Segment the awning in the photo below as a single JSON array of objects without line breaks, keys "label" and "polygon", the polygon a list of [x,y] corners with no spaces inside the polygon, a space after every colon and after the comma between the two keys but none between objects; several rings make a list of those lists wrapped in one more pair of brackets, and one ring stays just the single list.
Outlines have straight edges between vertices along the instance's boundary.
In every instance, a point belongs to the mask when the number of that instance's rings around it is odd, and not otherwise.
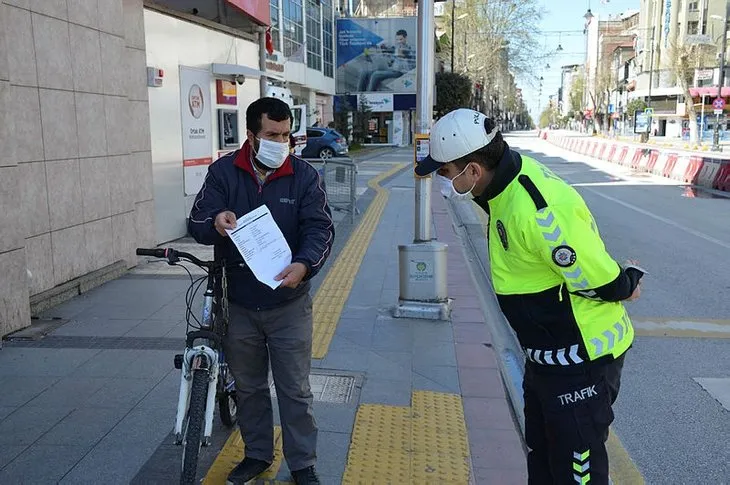
[{"label": "awning", "polygon": [[[689,88],[689,92],[693,97],[708,96],[716,97],[718,91],[717,87],[711,86],[707,86],[703,87],[697,87]],[[722,87],[721,94],[722,97],[726,97],[730,96],[730,87]]]},{"label": "awning", "polygon": [[214,75],[225,76],[236,76],[241,75],[248,78],[255,78],[257,79],[263,76],[274,79],[281,80],[285,79],[281,76],[261,71],[261,70],[242,65],[234,64],[211,63],[211,70]]}]

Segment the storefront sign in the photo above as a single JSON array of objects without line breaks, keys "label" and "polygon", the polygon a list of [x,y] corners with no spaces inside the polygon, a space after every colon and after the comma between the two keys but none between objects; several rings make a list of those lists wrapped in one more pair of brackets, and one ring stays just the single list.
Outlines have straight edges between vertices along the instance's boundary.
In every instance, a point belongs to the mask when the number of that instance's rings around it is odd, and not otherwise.
[{"label": "storefront sign", "polygon": [[211,98],[210,94],[211,80],[209,71],[180,66],[180,87],[182,130],[184,183],[185,195],[195,195],[202,186],[208,167],[212,161],[212,137]]},{"label": "storefront sign", "polygon": [[393,112],[393,94],[389,93],[364,93],[359,95],[358,103],[363,102],[369,107],[372,112]]},{"label": "storefront sign", "polygon": [[235,83],[230,81],[224,80],[216,80],[216,95],[218,104],[231,105],[237,105],[237,87]]},{"label": "storefront sign", "polygon": [[276,51],[275,53],[270,55],[268,53],[266,56],[266,71],[272,71],[278,73],[283,73],[285,69],[284,64],[282,60],[283,57],[280,52]]}]

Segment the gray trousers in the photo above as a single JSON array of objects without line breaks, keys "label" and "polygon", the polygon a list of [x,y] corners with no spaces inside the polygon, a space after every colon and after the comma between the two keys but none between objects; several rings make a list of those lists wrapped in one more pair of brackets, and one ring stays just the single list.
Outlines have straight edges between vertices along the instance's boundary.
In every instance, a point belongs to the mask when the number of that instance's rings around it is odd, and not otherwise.
[{"label": "gray trousers", "polygon": [[283,440],[283,453],[290,470],[295,471],[314,465],[316,461],[316,448],[318,431],[312,409],[313,396],[310,388],[309,377],[311,362],[313,324],[312,317],[312,301],[310,295],[306,294],[282,307],[270,310],[252,311],[234,304],[230,305],[230,324],[224,344],[225,358],[235,379],[237,399],[237,416],[245,447],[245,456],[269,462],[273,460],[273,415],[270,391],[268,385],[268,371],[270,362],[277,393]]}]

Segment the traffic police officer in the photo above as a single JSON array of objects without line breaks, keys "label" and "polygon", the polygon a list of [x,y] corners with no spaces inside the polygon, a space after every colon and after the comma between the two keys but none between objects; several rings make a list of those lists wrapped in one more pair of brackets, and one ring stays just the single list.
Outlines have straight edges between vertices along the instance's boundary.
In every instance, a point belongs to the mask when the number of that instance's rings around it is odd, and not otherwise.
[{"label": "traffic police officer", "polygon": [[449,113],[434,124],[430,137],[430,155],[416,166],[416,174],[423,177],[435,171],[443,195],[450,198],[471,198],[490,215],[488,238],[492,283],[502,311],[513,328],[526,355],[525,375],[523,384],[529,484],[608,484],[608,460],[605,444],[613,417],[612,406],[617,396],[625,353],[632,345],[634,330],[621,301],[638,298],[643,270],[632,265],[622,267],[607,253],[592,215],[578,192],[540,163],[509,148],[492,120],[473,110],[459,109]]}]

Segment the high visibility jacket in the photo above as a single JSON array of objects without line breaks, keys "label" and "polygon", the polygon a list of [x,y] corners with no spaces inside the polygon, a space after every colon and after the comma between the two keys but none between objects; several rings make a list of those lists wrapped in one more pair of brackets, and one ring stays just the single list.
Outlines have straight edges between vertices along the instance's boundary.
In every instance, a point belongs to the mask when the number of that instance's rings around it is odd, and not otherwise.
[{"label": "high visibility jacket", "polygon": [[550,366],[569,366],[599,359],[610,360],[621,355],[631,346],[634,336],[632,324],[621,302],[632,294],[641,276],[640,272],[622,269],[607,252],[593,217],[578,192],[540,163],[507,148],[486,191],[474,200],[489,213],[489,254],[493,284],[501,309],[518,337],[529,361]]}]

